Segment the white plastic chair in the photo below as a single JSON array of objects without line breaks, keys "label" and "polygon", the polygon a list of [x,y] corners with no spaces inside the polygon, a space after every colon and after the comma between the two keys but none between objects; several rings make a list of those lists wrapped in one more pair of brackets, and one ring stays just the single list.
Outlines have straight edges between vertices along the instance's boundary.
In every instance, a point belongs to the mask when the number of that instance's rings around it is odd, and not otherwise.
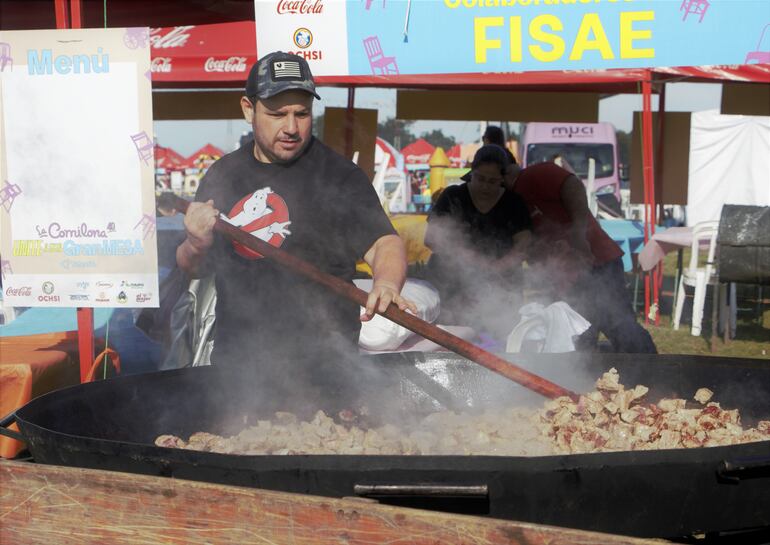
[{"label": "white plastic chair", "polygon": [[[692,336],[700,336],[707,285],[718,286],[718,278],[715,265],[715,259],[717,247],[718,221],[707,221],[696,224],[693,229],[690,262],[688,266],[683,272],[679,280],[675,306],[674,329],[679,329],[685,297],[685,285],[694,287],[694,293],[691,332]],[[706,241],[708,245],[707,261],[704,267],[698,267],[698,258],[702,240]]]}]

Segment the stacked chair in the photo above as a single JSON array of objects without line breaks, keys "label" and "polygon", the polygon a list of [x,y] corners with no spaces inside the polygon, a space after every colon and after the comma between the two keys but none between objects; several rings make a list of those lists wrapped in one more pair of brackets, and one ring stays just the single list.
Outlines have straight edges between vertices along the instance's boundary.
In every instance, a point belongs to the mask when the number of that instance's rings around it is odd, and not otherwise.
[{"label": "stacked chair", "polygon": [[[675,330],[679,329],[686,294],[685,290],[686,286],[694,288],[691,335],[700,337],[702,329],[702,323],[707,287],[712,285],[714,292],[714,298],[713,305],[719,305],[725,311],[728,304],[728,293],[729,291],[730,323],[730,330],[734,335],[735,327],[735,287],[731,284],[728,290],[723,290],[723,295],[720,301],[717,297],[720,285],[716,262],[718,250],[717,237],[719,230],[719,221],[705,221],[695,225],[693,229],[693,237],[689,264],[678,279],[673,326]],[[707,248],[707,257],[704,265],[699,265],[699,255],[703,248]],[[723,322],[729,319],[723,311],[722,316]]]}]

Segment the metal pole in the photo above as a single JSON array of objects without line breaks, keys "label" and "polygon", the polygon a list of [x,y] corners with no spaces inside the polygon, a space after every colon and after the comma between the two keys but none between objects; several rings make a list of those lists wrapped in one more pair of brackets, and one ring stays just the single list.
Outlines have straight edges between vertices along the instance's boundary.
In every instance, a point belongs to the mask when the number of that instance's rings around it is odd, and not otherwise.
[{"label": "metal pole", "polygon": [[71,27],[71,28],[76,29],[82,29],[81,5],[81,0],[70,0]]},{"label": "metal pole", "polygon": [[70,28],[68,14],[67,4],[67,0],[55,0],[54,4],[56,23],[56,29],[65,29]]},{"label": "metal pole", "polygon": [[[643,100],[642,129],[643,161],[643,177],[646,190],[645,195],[645,244],[653,234],[654,236],[656,218],[655,201],[653,145],[651,96],[652,92],[652,74],[651,70],[646,70],[645,78],[642,82]],[[645,280],[645,324],[649,323],[650,311],[650,283],[652,279],[653,300],[657,306],[658,299],[657,266],[650,279],[649,274]],[[657,307],[653,307],[654,316],[657,322]]]},{"label": "metal pole", "polygon": [[[89,307],[78,307],[76,311],[78,332],[78,341],[80,376],[81,383],[85,381],[94,360],[94,309]],[[67,0],[55,0],[56,29],[82,28],[81,5],[80,0],[73,0],[69,3],[72,13],[72,18],[69,17]]]},{"label": "metal pole", "polygon": [[[664,149],[665,113],[666,83],[662,82],[659,93],[657,124],[657,133],[658,139],[656,153],[654,157],[654,173],[655,171],[653,197],[658,194],[660,202],[659,208],[654,212],[657,220],[654,224],[659,224],[663,215],[663,209],[664,205],[663,196],[663,187]],[[656,292],[653,304],[657,310],[655,314],[655,326],[660,325],[660,303],[659,298],[662,291],[663,283],[663,264],[655,267],[656,279]],[[655,228],[653,225],[653,233]],[[653,206],[656,206],[653,201]]]},{"label": "metal pole", "polygon": [[355,123],[354,109],[355,97],[355,87],[352,86],[348,88],[347,106],[345,118],[345,127],[344,131],[345,137],[345,157],[349,159],[352,158],[353,152],[354,122]]}]

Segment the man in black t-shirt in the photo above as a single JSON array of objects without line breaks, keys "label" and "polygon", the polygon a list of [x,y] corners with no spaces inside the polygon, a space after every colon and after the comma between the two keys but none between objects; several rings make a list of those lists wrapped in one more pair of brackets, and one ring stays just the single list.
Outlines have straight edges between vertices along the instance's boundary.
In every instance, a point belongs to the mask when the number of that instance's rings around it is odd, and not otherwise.
[{"label": "man in black t-shirt", "polygon": [[[295,55],[278,52],[263,57],[251,68],[241,105],[245,118],[252,125],[255,139],[211,165],[184,220],[188,238],[177,250],[177,261],[182,269],[198,276],[215,272],[218,298],[216,310],[217,321],[212,363],[244,370],[258,370],[258,377],[278,379],[305,373],[334,374],[339,368],[323,368],[344,353],[355,351],[361,320],[367,320],[393,302],[403,309],[416,309],[399,295],[407,272],[405,247],[386,217],[370,181],[360,168],[312,137],[312,101],[318,98],[307,61]],[[285,269],[258,254],[213,232],[214,223],[221,210],[229,222],[335,276],[352,280],[357,259],[363,258],[373,268],[374,284],[363,316],[359,317],[359,306],[301,276]],[[310,360],[311,366],[302,366],[297,362]]]}]

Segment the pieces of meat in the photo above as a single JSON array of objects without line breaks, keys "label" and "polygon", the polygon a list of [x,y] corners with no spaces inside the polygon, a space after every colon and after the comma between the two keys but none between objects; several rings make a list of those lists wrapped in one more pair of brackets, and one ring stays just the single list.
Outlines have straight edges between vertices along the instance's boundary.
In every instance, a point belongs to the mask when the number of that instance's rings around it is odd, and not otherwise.
[{"label": "pieces of meat", "polygon": [[318,410],[310,421],[302,421],[293,413],[277,412],[271,420],[262,420],[235,436],[227,438],[204,432],[194,433],[187,442],[173,435],[160,435],[155,442],[157,446],[237,454],[355,454],[400,455],[480,455],[533,456],[614,451],[710,447],[770,439],[770,421],[760,421],[756,428],[742,429],[738,410],[723,410],[719,404],[710,400],[714,392],[705,388],[698,389],[694,397],[703,408],[687,408],[685,399],[662,398],[656,405],[645,401],[649,389],[641,384],[626,390],[614,368],[598,379],[595,390],[580,397],[577,403],[567,396],[547,401],[539,412],[522,408],[488,411],[481,414],[459,414],[448,411],[432,413],[414,425],[400,427],[390,424],[366,429],[363,425],[365,415],[342,410],[335,419]]},{"label": "pieces of meat", "polygon": [[505,411],[491,411],[478,415],[463,415],[447,411],[432,413],[414,426],[400,428],[391,424],[365,429],[352,424],[358,421],[357,417],[347,412],[337,415],[341,424],[319,410],[310,421],[300,421],[293,413],[277,412],[271,421],[262,421],[232,437],[226,438],[203,432],[193,434],[187,443],[177,437],[165,435],[158,438],[155,444],[175,448],[188,448],[206,451],[243,454],[341,454],[418,455],[437,454],[529,456],[551,454],[548,439],[542,436],[534,421],[535,411],[523,409],[512,409]]},{"label": "pieces of meat", "polygon": [[626,391],[615,369],[611,369],[596,382],[596,390],[581,397],[576,405],[567,397],[549,401],[540,413],[540,425],[542,432],[552,440],[557,453],[581,453],[605,451],[692,448],[727,445],[755,441],[770,440],[770,421],[760,421],[756,428],[743,430],[738,410],[723,410],[718,403],[710,402],[713,392],[705,387],[695,393],[695,399],[706,406],[701,409],[688,409],[686,400],[666,398],[653,405],[642,402],[649,389],[641,385]]},{"label": "pieces of meat", "polygon": [[155,443],[156,446],[171,448],[186,448],[186,442],[177,436],[165,434],[160,436],[156,438]]},{"label": "pieces of meat", "polygon": [[706,404],[710,400],[714,393],[713,391],[707,388],[701,388],[696,391],[694,398],[695,400],[702,404]]}]

